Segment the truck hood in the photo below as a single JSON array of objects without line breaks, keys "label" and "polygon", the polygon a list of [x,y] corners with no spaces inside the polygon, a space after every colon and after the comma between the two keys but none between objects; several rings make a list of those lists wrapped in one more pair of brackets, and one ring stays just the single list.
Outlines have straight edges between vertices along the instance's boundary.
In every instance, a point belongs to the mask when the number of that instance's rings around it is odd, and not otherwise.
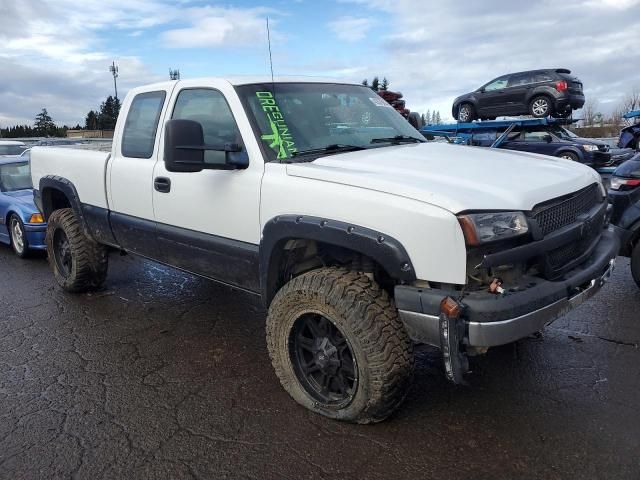
[{"label": "truck hood", "polygon": [[421,143],[379,148],[333,155],[319,158],[310,163],[296,163],[287,165],[287,175],[347,185],[386,193],[425,202],[455,213],[471,210],[530,210],[538,203],[576,191],[600,180],[598,174],[590,168],[569,160],[534,154],[478,147],[471,147],[439,143]]}]

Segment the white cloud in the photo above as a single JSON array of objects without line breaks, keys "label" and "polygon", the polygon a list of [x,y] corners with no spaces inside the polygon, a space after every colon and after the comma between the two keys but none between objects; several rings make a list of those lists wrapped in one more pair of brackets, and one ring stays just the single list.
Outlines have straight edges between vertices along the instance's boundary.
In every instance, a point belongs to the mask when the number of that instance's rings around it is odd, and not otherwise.
[{"label": "white cloud", "polygon": [[374,26],[374,21],[372,18],[360,17],[344,16],[333,21],[328,24],[329,27],[334,33],[338,39],[349,42],[356,42],[365,38],[368,32]]},{"label": "white cloud", "polygon": [[[267,38],[266,25],[266,16],[272,11],[264,8],[245,9],[237,8],[204,7],[189,9],[187,16],[190,24],[186,27],[168,30],[162,34],[164,46],[170,48],[230,47],[249,46],[256,43],[264,44]],[[275,22],[270,22],[271,28]]]},{"label": "white cloud", "polygon": [[[419,111],[436,108],[444,116],[449,116],[453,99],[502,74],[526,69],[561,67],[569,68],[583,81],[587,98],[598,99],[605,113],[609,113],[633,86],[640,86],[640,52],[637,48],[638,33],[637,20],[640,16],[639,0],[545,0],[538,2],[514,2],[510,0],[489,0],[482,2],[451,1],[429,4],[429,8],[416,8],[415,0],[342,0],[346,3],[357,3],[368,14],[377,13],[384,17],[388,30],[376,47],[379,55],[356,59],[353,66],[365,67],[370,77],[375,74],[388,76],[392,88],[403,91],[409,108]],[[349,79],[361,81],[360,75]]]}]

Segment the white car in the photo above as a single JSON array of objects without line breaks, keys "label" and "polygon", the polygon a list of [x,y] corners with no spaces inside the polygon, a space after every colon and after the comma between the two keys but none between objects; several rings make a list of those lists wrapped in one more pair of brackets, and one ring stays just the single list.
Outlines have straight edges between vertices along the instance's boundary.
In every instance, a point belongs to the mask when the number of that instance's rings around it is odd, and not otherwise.
[{"label": "white car", "polygon": [[269,355],[282,385],[299,404],[331,418],[362,423],[384,420],[404,398],[412,377],[414,341],[442,348],[446,375],[454,382],[463,382],[468,357],[532,334],[596,292],[611,272],[620,241],[607,227],[609,206],[597,172],[575,162],[523,153],[430,143],[374,91],[360,85],[303,78],[207,78],[160,83],[130,90],[122,106],[110,154],[71,149],[33,148],[31,158],[36,201],[48,222],[47,247],[55,278],[65,291],[81,292],[100,287],[106,279],[109,251],[131,252],[261,296],[268,309],[266,327]]},{"label": "white car", "polygon": [[0,156],[17,156],[22,154],[28,148],[25,142],[4,140],[0,139]]}]

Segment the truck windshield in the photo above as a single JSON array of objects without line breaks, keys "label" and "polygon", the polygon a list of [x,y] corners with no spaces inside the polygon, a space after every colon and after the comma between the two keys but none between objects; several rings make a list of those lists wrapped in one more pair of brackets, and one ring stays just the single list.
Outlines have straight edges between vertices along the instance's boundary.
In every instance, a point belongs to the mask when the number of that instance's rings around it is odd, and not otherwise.
[{"label": "truck windshield", "polygon": [[387,146],[399,143],[415,143],[425,141],[423,136],[416,130],[384,100],[368,87],[352,85],[321,83],[268,83],[239,86],[237,90],[258,137],[262,142],[268,156],[267,161],[299,161],[312,160],[320,155]]},{"label": "truck windshield", "polygon": [[21,162],[19,163],[14,163],[0,164],[0,191],[7,192],[28,189],[32,189],[30,170],[28,162]]}]

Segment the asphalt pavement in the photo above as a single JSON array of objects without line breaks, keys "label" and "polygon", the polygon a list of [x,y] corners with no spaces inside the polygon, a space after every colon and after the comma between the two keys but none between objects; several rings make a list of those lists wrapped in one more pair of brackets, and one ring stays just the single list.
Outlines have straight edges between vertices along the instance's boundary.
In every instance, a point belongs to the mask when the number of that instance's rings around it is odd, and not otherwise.
[{"label": "asphalt pavement", "polygon": [[340,423],[314,415],[295,404],[281,388],[270,365],[264,341],[265,312],[257,298],[172,269],[129,256],[112,255],[107,283],[99,293],[67,295],[56,286],[44,257],[22,260],[0,245],[0,479],[72,478],[98,480],[103,478],[294,479],[639,479],[640,471],[640,291],[631,279],[627,260],[620,259],[612,280],[598,295],[546,329],[541,337],[490,350],[488,355],[474,361],[469,387],[455,387],[445,380],[439,352],[425,348],[418,352],[415,384],[402,408],[388,421],[367,427]]}]

